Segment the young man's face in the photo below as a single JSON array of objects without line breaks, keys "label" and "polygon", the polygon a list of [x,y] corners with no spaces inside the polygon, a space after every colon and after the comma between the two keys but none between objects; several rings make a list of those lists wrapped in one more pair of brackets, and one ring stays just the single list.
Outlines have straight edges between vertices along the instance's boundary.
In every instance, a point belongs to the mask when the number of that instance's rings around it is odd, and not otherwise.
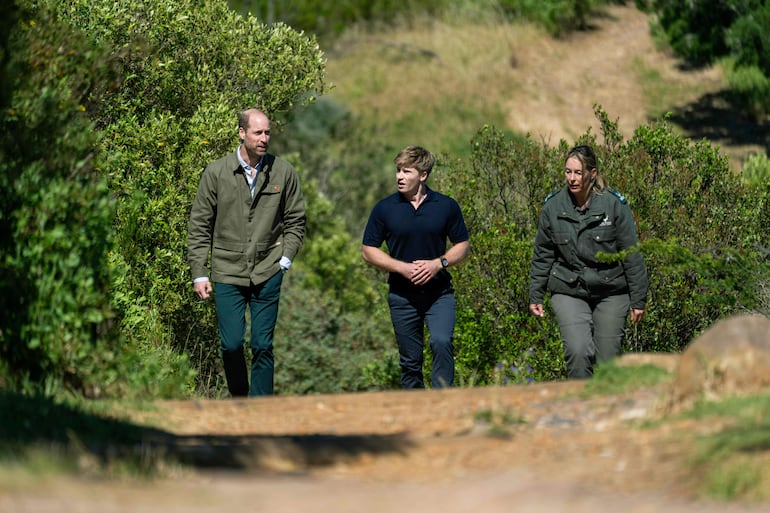
[{"label": "young man's face", "polygon": [[419,191],[420,185],[423,182],[427,179],[427,173],[418,171],[415,167],[398,167],[396,175],[398,191],[402,194],[408,196],[414,195]]}]

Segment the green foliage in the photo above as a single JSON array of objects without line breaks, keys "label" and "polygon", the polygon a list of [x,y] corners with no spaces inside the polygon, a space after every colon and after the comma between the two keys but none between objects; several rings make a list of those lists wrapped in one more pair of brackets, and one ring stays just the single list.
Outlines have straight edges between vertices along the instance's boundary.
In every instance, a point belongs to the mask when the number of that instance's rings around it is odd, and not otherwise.
[{"label": "green foliage", "polygon": [[[343,218],[346,232],[356,234],[362,233],[372,205],[378,200],[392,192],[395,173],[389,160],[382,159],[381,155],[395,155],[400,149],[383,140],[377,126],[366,125],[346,108],[327,95],[309,105],[295,108],[288,114],[284,133],[271,144],[280,154],[295,153],[300,155],[303,166],[310,171],[306,179],[312,178],[314,187],[325,202],[327,210],[332,207],[334,215]],[[344,204],[345,209],[333,207]]]},{"label": "green foliage", "polygon": [[743,181],[747,186],[752,187],[761,188],[770,183],[770,158],[764,153],[756,153],[751,155],[743,165],[742,174]]},{"label": "green foliage", "polygon": [[48,0],[18,3],[26,7],[3,49],[5,74],[15,80],[4,87],[2,182],[12,192],[2,205],[3,263],[6,297],[1,350],[5,380],[11,386],[55,392],[61,387],[92,394],[179,396],[192,391],[187,353],[197,369],[208,370],[216,338],[213,308],[194,302],[185,256],[188,211],[204,164],[235,147],[237,112],[253,105],[270,112],[287,111],[297,104],[313,101],[307,92],[323,93],[323,57],[315,40],[278,23],[267,28],[252,17],[239,16],[220,1],[64,2]]},{"label": "green foliage", "polygon": [[524,19],[535,22],[542,26],[553,36],[561,36],[577,30],[586,30],[589,26],[589,18],[596,8],[611,3],[604,0],[551,0],[547,1],[537,0],[499,0],[500,9],[513,19]]},{"label": "green foliage", "polygon": [[302,275],[292,276],[296,269],[292,267],[282,291],[280,322],[276,329],[276,388],[279,394],[334,393],[393,388],[397,385],[400,376],[397,363],[397,351],[384,298],[368,306],[369,316],[361,315],[360,311],[344,311],[333,297],[322,295],[309,295],[292,280],[302,280]]},{"label": "green foliage", "polygon": [[563,376],[563,367],[561,342],[553,325],[547,325],[528,313],[528,277],[532,248],[531,243],[517,239],[516,232],[505,225],[494,229],[471,233],[472,252],[468,260],[453,271],[458,305],[455,348],[458,383],[492,384],[507,380],[527,382],[527,377],[537,381],[552,380]]},{"label": "green foliage", "polygon": [[711,63],[715,58],[725,55],[728,50],[724,35],[726,30],[735,20],[739,14],[732,6],[734,2],[710,1],[686,2],[679,0],[653,0],[653,10],[658,16],[658,21],[663,28],[673,49],[676,54],[696,63]]},{"label": "green foliage", "polygon": [[49,29],[53,14],[42,9],[33,23],[27,10],[20,10],[19,20],[4,43],[3,75],[9,79],[5,86],[1,116],[0,185],[7,192],[0,204],[0,242],[2,246],[0,268],[4,278],[0,287],[0,358],[4,372],[0,384],[28,392],[54,393],[62,389],[83,391],[92,390],[110,361],[107,354],[118,342],[111,313],[105,301],[110,277],[104,262],[112,244],[111,220],[115,208],[100,168],[107,163],[104,154],[94,150],[99,140],[83,110],[81,100],[89,88],[110,87],[112,62],[97,49],[88,49],[84,39]]},{"label": "green foliage", "polygon": [[317,0],[295,0],[278,2],[274,0],[229,0],[234,9],[241,12],[249,12],[268,23],[279,21],[301,30],[313,33],[324,39],[333,39],[354,24],[383,25],[400,24],[406,26],[422,23],[426,17],[452,19],[467,17],[502,16],[509,20],[526,20],[542,25],[551,35],[558,36],[577,30],[586,30],[589,26],[588,19],[595,9],[611,2],[606,0],[500,0],[491,3],[474,0],[410,0],[406,1],[382,0],[338,0],[334,2],[325,2]]},{"label": "green foliage", "polygon": [[322,36],[331,36],[338,35],[347,28],[356,23],[385,23],[397,17],[413,11],[435,12],[441,7],[446,6],[448,0],[409,0],[405,1],[385,0],[337,0],[331,3],[319,0],[293,0],[289,1],[261,0],[230,0],[230,4],[237,10],[243,12],[250,12],[267,23],[278,21],[283,22],[299,30],[310,32]]},{"label": "green foliage", "polygon": [[738,9],[740,15],[729,28],[725,37],[731,55],[735,58],[737,67],[756,67],[766,75],[770,75],[770,30],[770,2],[766,1],[755,0],[739,3],[743,9]]},{"label": "green foliage", "polygon": [[755,119],[761,119],[770,114],[770,77],[755,66],[743,66],[739,67],[728,61],[725,66],[727,81],[730,87],[730,98],[733,103]]},{"label": "green foliage", "polygon": [[128,341],[142,347],[154,347],[169,356],[184,351],[200,371],[198,390],[213,384],[212,371],[218,351],[214,308],[195,304],[186,260],[186,236],[189,207],[196,190],[201,170],[210,161],[236,147],[237,113],[245,107],[257,106],[271,113],[289,110],[309,91],[323,93],[323,58],[314,39],[298,33],[281,24],[266,27],[252,17],[235,14],[224,2],[210,1],[205,2],[156,0],[136,3],[92,2],[68,2],[60,15],[71,31],[87,34],[91,44],[103,46],[112,55],[120,58],[123,79],[118,89],[94,89],[88,99],[87,112],[104,132],[102,147],[113,158],[104,170],[117,203],[115,252],[109,261],[116,274],[113,283],[113,305]]},{"label": "green foliage", "polygon": [[300,256],[284,279],[279,319],[276,329],[276,389],[282,394],[326,393],[391,388],[399,375],[392,356],[397,353],[386,303],[384,276],[375,274],[363,261],[360,254],[361,241],[349,233],[334,204],[322,195],[303,166],[294,162],[303,182],[307,207],[307,237]]}]

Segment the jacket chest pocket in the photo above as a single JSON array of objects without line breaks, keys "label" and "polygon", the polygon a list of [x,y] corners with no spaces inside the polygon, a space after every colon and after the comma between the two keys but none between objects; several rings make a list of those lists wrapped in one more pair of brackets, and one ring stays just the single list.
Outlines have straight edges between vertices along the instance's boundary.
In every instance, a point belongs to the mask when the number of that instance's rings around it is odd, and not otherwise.
[{"label": "jacket chest pocket", "polygon": [[587,232],[585,238],[588,244],[594,251],[615,252],[617,251],[617,234],[614,226],[592,228]]},{"label": "jacket chest pocket", "polygon": [[261,191],[257,199],[256,208],[276,210],[280,205],[281,197],[280,186],[276,184],[268,184],[263,191]]},{"label": "jacket chest pocket", "polygon": [[575,256],[576,245],[574,232],[566,231],[561,231],[557,232],[554,232],[552,240],[557,250],[565,260],[569,262],[573,261],[573,257]]}]

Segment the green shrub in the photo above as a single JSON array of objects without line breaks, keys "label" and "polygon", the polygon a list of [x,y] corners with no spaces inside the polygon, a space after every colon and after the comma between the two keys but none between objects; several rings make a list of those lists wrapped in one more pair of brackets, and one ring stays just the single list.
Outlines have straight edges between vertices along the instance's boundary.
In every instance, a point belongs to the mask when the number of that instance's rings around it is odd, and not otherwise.
[{"label": "green shrub", "polygon": [[334,203],[321,194],[306,167],[298,162],[294,162],[303,184],[307,208],[306,240],[299,256],[287,275],[283,286],[278,324],[276,328],[276,386],[279,394],[328,393],[387,388],[393,387],[393,355],[397,353],[387,308],[385,275],[370,268],[361,260],[361,240],[347,231],[344,220],[338,214]]},{"label": "green shrub", "polygon": [[527,20],[537,23],[554,36],[560,36],[576,30],[583,30],[589,27],[589,18],[597,7],[611,3],[606,0],[500,0],[490,3],[473,0],[412,0],[398,2],[391,0],[338,0],[334,2],[320,2],[316,0],[297,0],[277,2],[273,0],[229,0],[234,9],[241,12],[250,12],[267,23],[282,22],[301,30],[313,33],[324,39],[332,40],[357,23],[377,26],[398,24],[408,26],[416,22],[423,23],[426,18],[436,18],[455,19],[465,17],[477,19],[502,16],[509,20]]},{"label": "green shrub", "polygon": [[676,0],[652,0],[643,3],[638,0],[637,4],[648,4],[645,9],[658,15],[656,24],[664,33],[675,54],[696,65],[708,65],[725,60],[725,67],[733,103],[749,115],[761,119],[770,113],[769,86],[770,68],[770,33],[767,29],[770,24],[770,3],[763,0],[747,0],[683,2]]},{"label": "green shrub", "polygon": [[13,286],[2,331],[2,356],[15,387],[27,382],[54,392],[62,384],[77,391],[110,394],[184,395],[192,390],[187,354],[201,372],[199,379],[208,379],[216,337],[213,310],[194,301],[185,252],[188,211],[204,164],[236,147],[236,115],[244,107],[257,106],[269,112],[287,111],[297,103],[311,101],[308,90],[323,94],[323,58],[315,40],[279,24],[267,28],[252,17],[239,16],[220,1],[67,2],[18,2],[28,7],[10,38],[8,76],[14,77],[12,103],[4,112],[3,185],[17,193],[3,207],[3,230],[10,244],[3,262],[6,288]]},{"label": "green shrub", "polygon": [[738,11],[741,15],[730,27],[725,37],[731,55],[735,60],[738,67],[756,67],[766,76],[770,75],[770,33],[768,29],[770,25],[770,2],[755,0],[746,3],[748,12],[740,10]]},{"label": "green shrub", "polygon": [[730,87],[730,96],[731,102],[755,119],[762,119],[770,114],[770,77],[755,66],[748,66],[738,67],[727,60],[725,65],[727,81]]},{"label": "green shrub", "polygon": [[742,174],[743,181],[747,186],[752,187],[761,188],[770,183],[770,158],[764,153],[756,153],[751,155],[743,165]]},{"label": "green shrub", "polygon": [[23,392],[52,394],[63,390],[92,391],[109,365],[109,353],[120,345],[106,298],[110,276],[104,263],[112,246],[112,217],[115,206],[100,168],[106,164],[105,154],[97,150],[99,139],[84,111],[82,101],[88,89],[111,87],[113,61],[98,48],[89,49],[84,38],[58,31],[53,12],[42,8],[34,18],[29,10],[19,9],[19,20],[3,42],[4,92],[0,125],[0,185],[6,193],[0,203],[0,242],[2,246],[0,304],[3,314],[0,323],[0,384]]}]

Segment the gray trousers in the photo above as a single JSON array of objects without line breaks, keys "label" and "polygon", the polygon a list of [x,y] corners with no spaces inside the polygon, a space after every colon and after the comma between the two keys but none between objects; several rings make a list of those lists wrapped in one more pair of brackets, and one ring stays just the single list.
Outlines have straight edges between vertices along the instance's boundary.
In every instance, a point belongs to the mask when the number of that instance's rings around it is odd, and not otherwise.
[{"label": "gray trousers", "polygon": [[593,375],[594,365],[603,363],[621,354],[626,319],[629,312],[630,300],[628,295],[615,295],[593,300],[587,300],[561,294],[554,294],[550,300],[559,326],[565,353],[565,359],[569,379],[587,378]]}]

